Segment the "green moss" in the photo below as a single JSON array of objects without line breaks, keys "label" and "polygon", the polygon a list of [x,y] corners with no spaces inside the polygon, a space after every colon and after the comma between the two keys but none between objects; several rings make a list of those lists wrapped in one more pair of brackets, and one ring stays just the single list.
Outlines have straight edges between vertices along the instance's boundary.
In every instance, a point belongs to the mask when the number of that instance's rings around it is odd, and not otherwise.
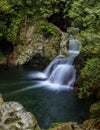
[{"label": "green moss", "polygon": [[40,20],[37,24],[38,24],[38,30],[39,28],[38,32],[43,32],[45,34],[43,35],[47,35],[50,36],[48,35],[55,36],[56,36],[60,34],[59,32],[52,23],[48,23],[48,22],[44,20]]},{"label": "green moss", "polygon": [[27,38],[25,36],[21,35],[19,37],[20,41],[23,41]]},{"label": "green moss", "polygon": [[91,116],[95,117],[99,117],[100,119],[100,101],[97,102],[92,105],[91,104],[90,110]]}]

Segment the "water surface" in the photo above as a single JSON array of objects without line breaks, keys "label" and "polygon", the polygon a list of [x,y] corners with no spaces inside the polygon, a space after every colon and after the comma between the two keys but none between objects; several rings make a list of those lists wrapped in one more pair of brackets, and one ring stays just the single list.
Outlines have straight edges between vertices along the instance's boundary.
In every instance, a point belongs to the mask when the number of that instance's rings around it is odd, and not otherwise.
[{"label": "water surface", "polygon": [[89,118],[89,107],[90,105],[93,101],[90,99],[84,100],[80,100],[78,99],[74,90],[75,89],[66,89],[62,91],[48,89],[48,85],[44,84],[46,85],[40,84],[44,82],[43,81],[39,83],[35,80],[34,81],[30,75],[33,74],[34,76],[34,71],[32,70],[21,68],[14,68],[8,69],[4,68],[0,68],[0,91],[3,95],[5,101],[17,101],[24,105],[24,106],[28,112],[29,111],[32,112],[36,117],[39,123],[40,127],[46,129],[51,126],[52,126],[53,123],[59,122],[72,121],[76,121],[80,123],[86,119]]}]

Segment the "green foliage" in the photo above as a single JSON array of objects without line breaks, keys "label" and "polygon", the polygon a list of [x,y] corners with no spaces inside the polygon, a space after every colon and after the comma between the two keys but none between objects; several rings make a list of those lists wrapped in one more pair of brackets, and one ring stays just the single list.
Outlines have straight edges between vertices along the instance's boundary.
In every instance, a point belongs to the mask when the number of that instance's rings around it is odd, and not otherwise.
[{"label": "green foliage", "polygon": [[100,2],[95,0],[90,1],[86,0],[87,1],[82,0],[78,0],[78,1],[75,0],[71,6],[72,6],[70,11],[69,12],[69,16],[73,19],[74,23],[73,21],[73,26],[78,27],[81,29],[86,29],[87,27],[90,28],[97,28],[99,27],[100,13],[100,7],[99,9],[100,5]]},{"label": "green foliage", "polygon": [[[42,17],[43,18],[47,18],[54,14],[59,13],[63,14],[62,15],[62,17],[66,17],[66,14],[71,6],[71,4],[73,0],[70,3],[70,0],[48,0],[36,0],[38,1],[32,0],[1,0],[0,3],[0,38],[4,37],[5,38],[8,40],[12,40],[15,39],[18,33],[21,21],[26,23],[30,20],[28,19],[36,16],[34,15],[38,15]],[[52,27],[45,26],[47,31],[51,34],[55,35],[53,29],[50,28]]]},{"label": "green foliage", "polygon": [[8,31],[7,39],[10,40],[10,39],[14,40],[14,38],[16,38],[18,32],[20,21],[21,23],[22,19],[21,17],[16,17],[18,18],[13,18],[9,28],[8,27],[7,33]]},{"label": "green foliage", "polygon": [[100,59],[98,58],[91,58],[93,59],[88,59],[85,65],[85,66],[81,71],[81,77],[83,82],[84,80],[83,85],[80,89],[79,97],[81,98],[81,97],[85,95],[85,96],[89,96],[92,92],[92,87],[94,86],[98,87],[99,86],[95,86],[99,83],[100,79]]},{"label": "green foliage", "polygon": [[95,0],[87,1],[89,0],[83,1],[85,0],[74,0],[74,1],[71,6],[71,8],[68,13],[69,17],[73,19],[72,25],[75,27],[79,27],[80,29],[80,34],[77,36],[80,41],[81,41],[83,45],[82,44],[81,54],[83,65],[81,66],[85,66],[81,69],[80,80],[80,91],[79,96],[82,97],[85,95],[88,96],[91,94],[92,94],[92,87],[94,87],[100,80],[100,44],[100,2]]},{"label": "green foliage", "polygon": [[54,13],[55,13],[59,12],[58,5],[59,1],[62,1],[60,0],[56,1],[58,0],[48,0],[50,1],[46,0],[42,1],[43,0],[37,0],[36,4],[38,5],[36,6],[40,6],[40,10],[39,10],[43,18],[45,18],[49,17]]},{"label": "green foliage", "polygon": [[54,28],[52,24],[49,23],[48,25],[48,22],[44,21],[40,21],[39,24],[40,32],[41,30],[44,34],[48,33],[49,35],[53,35],[54,36],[58,34],[58,31]]},{"label": "green foliage", "polygon": [[6,0],[0,0],[0,12],[9,12],[11,8],[11,7]]},{"label": "green foliage", "polygon": [[37,0],[36,2],[36,6],[40,8],[37,8],[39,12],[43,18],[47,18],[54,14],[61,13],[62,15],[62,17],[64,17],[68,16],[67,13],[71,6],[71,4],[73,0],[66,0],[68,1],[64,0]]},{"label": "green foliage", "polygon": [[23,20],[23,22],[27,22],[29,17],[32,17],[34,15],[35,9],[33,8],[33,4],[32,0],[25,0],[27,1],[21,0],[11,0],[7,1],[5,0],[1,0],[0,3],[0,38],[4,38],[11,41],[14,39],[16,39],[16,37],[18,33],[20,26],[20,24]]},{"label": "green foliage", "polygon": [[78,37],[79,40],[80,38],[80,40],[83,44],[83,46],[81,50],[82,55],[85,57],[87,58],[85,59],[99,57],[100,55],[100,32],[96,31],[98,32],[96,34],[92,29],[90,30],[91,29],[87,29],[82,31],[81,32]]}]

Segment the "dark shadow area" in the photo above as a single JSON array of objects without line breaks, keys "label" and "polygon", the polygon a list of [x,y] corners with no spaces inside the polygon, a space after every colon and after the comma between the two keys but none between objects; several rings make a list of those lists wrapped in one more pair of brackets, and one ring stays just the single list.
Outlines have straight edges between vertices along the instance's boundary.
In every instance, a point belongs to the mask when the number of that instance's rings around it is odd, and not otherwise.
[{"label": "dark shadow area", "polygon": [[5,39],[0,39],[0,52],[4,55],[10,54],[14,49],[13,44]]},{"label": "dark shadow area", "polygon": [[26,67],[24,68],[30,67],[28,68],[32,69],[30,68],[38,70],[43,70],[45,67],[46,69],[46,67],[50,61],[48,61],[48,59],[44,57],[43,57],[38,53],[32,57],[31,60],[30,60],[22,66]]},{"label": "dark shadow area", "polygon": [[72,21],[69,17],[65,18],[63,18],[63,14],[61,13],[57,13],[59,14],[54,14],[48,18],[48,21],[52,23],[62,30],[62,31],[66,32],[64,31],[67,31],[67,27],[71,27],[71,21]]}]

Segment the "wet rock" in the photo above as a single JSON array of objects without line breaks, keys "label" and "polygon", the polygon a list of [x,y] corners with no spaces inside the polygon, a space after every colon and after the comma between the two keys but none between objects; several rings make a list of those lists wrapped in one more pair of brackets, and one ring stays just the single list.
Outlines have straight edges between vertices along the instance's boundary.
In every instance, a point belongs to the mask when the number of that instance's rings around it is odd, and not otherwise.
[{"label": "wet rock", "polygon": [[85,128],[90,129],[91,128],[93,123],[94,123],[95,119],[89,119],[85,121],[84,120],[83,125],[84,130]]},{"label": "wet rock", "polygon": [[90,114],[91,118],[83,122],[83,123],[82,127],[87,130],[99,130],[100,128],[100,101],[97,102],[91,105],[90,110],[90,112],[91,116]]},{"label": "wet rock", "polygon": [[90,109],[90,113],[92,117],[100,117],[100,100],[95,103],[91,105]]},{"label": "wet rock", "polygon": [[85,121],[84,121],[82,126],[84,129],[85,130],[100,130],[100,119],[90,119]]},{"label": "wet rock", "polygon": [[50,130],[84,130],[78,123],[74,122],[69,122],[65,123],[59,123],[53,128],[47,129]]},{"label": "wet rock", "polygon": [[66,33],[62,33],[60,44],[60,53],[59,54],[66,56],[68,55],[67,47],[68,39],[68,34]]},{"label": "wet rock", "polygon": [[22,105],[17,102],[6,102],[1,105],[0,106],[0,130],[40,130],[40,129],[37,122],[36,118],[29,112],[28,112],[24,109]]}]

